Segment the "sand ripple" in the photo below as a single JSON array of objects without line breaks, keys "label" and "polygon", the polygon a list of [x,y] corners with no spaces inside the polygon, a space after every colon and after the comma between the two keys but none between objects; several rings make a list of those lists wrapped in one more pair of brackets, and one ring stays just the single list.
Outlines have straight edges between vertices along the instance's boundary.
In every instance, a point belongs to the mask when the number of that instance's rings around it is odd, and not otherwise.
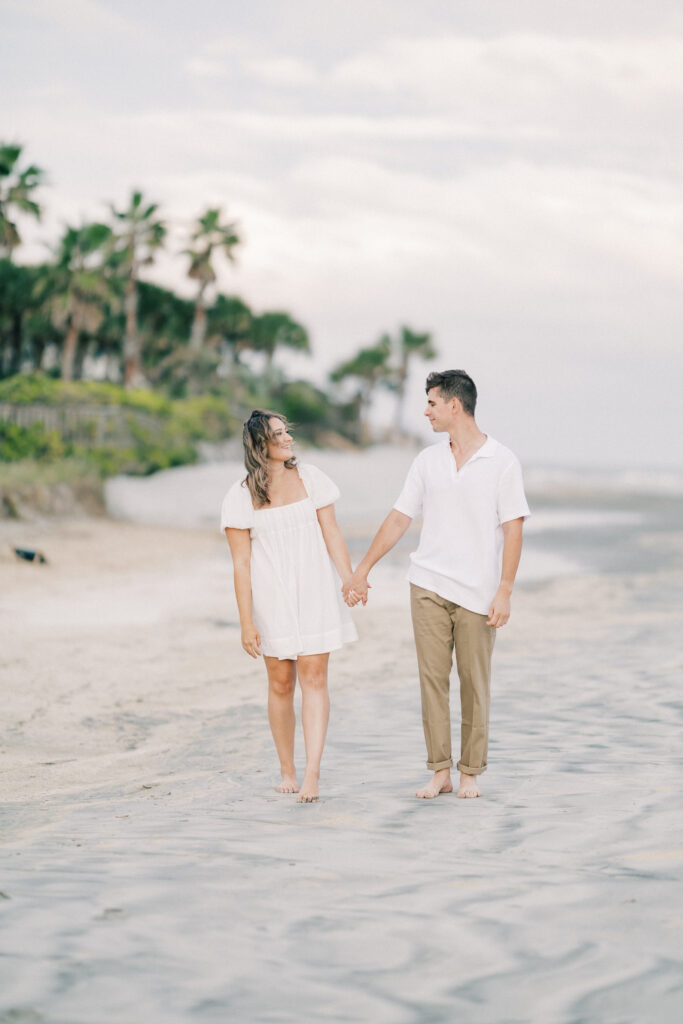
[{"label": "sand ripple", "polygon": [[[357,615],[362,641],[333,657],[331,724],[319,804],[303,807],[275,792],[275,764],[265,716],[262,668],[241,655],[223,548],[214,536],[102,523],[53,537],[55,557],[47,575],[3,562],[15,590],[0,610],[12,616],[12,632],[0,655],[8,679],[0,785],[2,800],[0,1021],[78,1024],[369,1021],[403,1024],[598,1022],[679,1024],[683,1002],[683,951],[680,734],[682,722],[680,643],[669,600],[679,582],[671,572],[566,580],[518,592],[512,622],[497,642],[491,754],[484,799],[417,801],[412,794],[426,774],[407,604],[378,585],[373,604]],[[78,566],[64,555],[70,545],[82,555]]]}]

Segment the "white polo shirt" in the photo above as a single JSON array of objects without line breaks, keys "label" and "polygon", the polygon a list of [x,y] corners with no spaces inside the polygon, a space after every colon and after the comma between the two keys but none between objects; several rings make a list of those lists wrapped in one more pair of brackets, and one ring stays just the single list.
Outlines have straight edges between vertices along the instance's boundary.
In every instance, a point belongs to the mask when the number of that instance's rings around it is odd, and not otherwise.
[{"label": "white polo shirt", "polygon": [[410,555],[409,581],[465,608],[486,615],[500,583],[503,541],[502,523],[529,515],[519,460],[511,451],[489,436],[485,442],[458,471],[448,436],[444,441],[424,449],[414,460],[394,508],[412,518],[422,515],[423,522],[418,549]]}]

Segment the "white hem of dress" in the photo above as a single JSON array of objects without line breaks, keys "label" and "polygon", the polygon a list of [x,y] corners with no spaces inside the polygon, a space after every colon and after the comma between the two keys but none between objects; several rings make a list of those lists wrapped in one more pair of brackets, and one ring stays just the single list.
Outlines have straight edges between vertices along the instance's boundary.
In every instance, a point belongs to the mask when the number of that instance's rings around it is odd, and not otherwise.
[{"label": "white hem of dress", "polygon": [[322,634],[304,635],[296,638],[290,637],[278,639],[262,638],[261,647],[264,655],[282,660],[296,660],[298,656],[304,656],[327,653],[340,649],[345,643],[354,642],[359,638],[354,622],[344,623],[340,628]]}]

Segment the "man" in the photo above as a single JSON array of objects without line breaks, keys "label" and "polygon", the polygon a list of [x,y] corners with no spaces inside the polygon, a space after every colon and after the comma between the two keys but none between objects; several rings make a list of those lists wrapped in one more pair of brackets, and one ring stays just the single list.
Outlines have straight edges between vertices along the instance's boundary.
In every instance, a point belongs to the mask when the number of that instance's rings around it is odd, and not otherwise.
[{"label": "man", "polygon": [[367,599],[369,570],[396,544],[416,516],[422,515],[423,521],[418,548],[410,557],[411,610],[420,678],[423,725],[432,780],[415,795],[427,799],[453,791],[449,691],[452,660],[455,649],[461,699],[461,738],[459,798],[480,797],[477,779],[487,768],[491,660],[496,630],[509,622],[510,598],[521,554],[523,519],[529,514],[519,462],[513,453],[480,430],[474,418],[477,394],[474,382],[463,370],[430,373],[426,381],[427,405],[425,413],[434,431],[446,433],[445,442],[425,448],[414,460],[399,497],[343,591],[350,600]]}]

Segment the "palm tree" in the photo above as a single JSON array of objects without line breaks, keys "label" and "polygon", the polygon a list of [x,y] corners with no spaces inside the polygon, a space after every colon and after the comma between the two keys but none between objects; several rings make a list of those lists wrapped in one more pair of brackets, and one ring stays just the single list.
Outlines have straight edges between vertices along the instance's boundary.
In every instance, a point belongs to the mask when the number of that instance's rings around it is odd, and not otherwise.
[{"label": "palm tree", "polygon": [[40,366],[44,349],[50,334],[51,326],[44,312],[42,297],[43,283],[51,268],[44,266],[19,266],[4,258],[0,258],[0,378],[18,373],[26,362],[34,368]]},{"label": "palm tree", "polygon": [[40,220],[41,212],[40,206],[32,197],[33,192],[43,183],[43,171],[35,165],[30,165],[23,170],[19,170],[17,165],[23,149],[20,145],[2,143],[0,147],[0,253],[11,259],[13,251],[22,241],[14,218],[17,213],[27,213]]},{"label": "palm tree", "polygon": [[123,354],[124,366],[124,383],[127,388],[139,385],[142,381],[141,345],[138,328],[138,283],[140,267],[152,264],[157,250],[162,246],[166,236],[166,224],[156,217],[158,204],[145,202],[141,191],[133,191],[127,210],[117,211],[112,205],[111,210],[114,217],[122,225],[117,240],[117,259],[125,279],[125,293],[124,300],[125,324]]},{"label": "palm tree", "polygon": [[336,367],[330,374],[331,382],[338,382],[351,378],[359,382],[358,402],[360,425],[360,438],[363,443],[370,443],[369,411],[374,391],[378,385],[390,386],[391,374],[388,362],[391,349],[391,339],[385,333],[375,345],[359,350],[354,357]]},{"label": "palm tree", "polygon": [[205,342],[207,330],[206,307],[206,293],[208,286],[216,280],[216,273],[213,266],[214,253],[221,250],[231,262],[235,259],[233,250],[241,241],[236,223],[221,222],[222,209],[208,209],[197,221],[191,240],[196,246],[184,251],[190,258],[189,277],[198,281],[198,291],[195,308],[195,314],[191,333],[190,346],[193,351],[201,350]]},{"label": "palm tree", "polygon": [[266,357],[266,374],[270,373],[274,355],[278,347],[283,346],[308,354],[312,351],[307,330],[285,312],[279,311],[270,311],[253,318],[251,344],[253,350],[263,352]]},{"label": "palm tree", "polygon": [[61,371],[62,380],[73,379],[75,360],[79,337],[83,333],[94,334],[103,322],[107,301],[112,297],[111,285],[107,278],[106,267],[108,248],[112,240],[112,231],[109,226],[99,223],[91,223],[78,228],[67,228],[59,246],[54,274],[53,323],[66,332],[63,348]]},{"label": "palm tree", "polygon": [[207,344],[215,346],[220,350],[229,352],[233,364],[238,364],[240,353],[252,347],[254,317],[249,306],[237,297],[218,294],[215,302],[207,314]]},{"label": "palm tree", "polygon": [[433,344],[430,333],[416,333],[406,327],[402,326],[396,344],[399,362],[394,374],[394,385],[396,392],[395,429],[400,435],[403,431],[403,411],[410,360],[417,355],[423,360],[435,358],[438,353]]}]

